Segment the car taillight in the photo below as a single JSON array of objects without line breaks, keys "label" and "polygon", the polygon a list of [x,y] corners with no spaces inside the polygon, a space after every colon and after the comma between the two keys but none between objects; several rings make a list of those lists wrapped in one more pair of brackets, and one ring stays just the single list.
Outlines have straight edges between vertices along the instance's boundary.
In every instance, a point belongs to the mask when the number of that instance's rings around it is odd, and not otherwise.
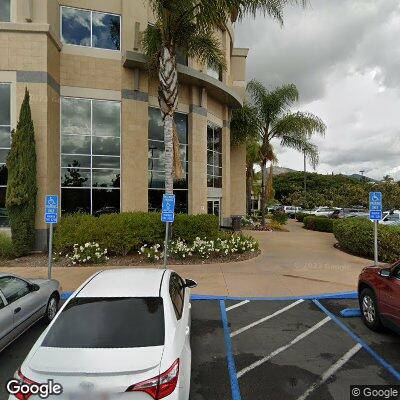
[{"label": "car taillight", "polygon": [[179,371],[179,359],[177,359],[168,370],[158,376],[141,382],[133,385],[127,389],[127,392],[131,392],[138,391],[144,392],[148,394],[155,400],[159,400],[164,398],[172,393],[175,389],[178,381]]},{"label": "car taillight", "polygon": [[[20,369],[19,369],[16,374],[21,383],[28,385],[37,384],[37,383],[29,379],[23,375]],[[27,400],[31,397],[31,393],[23,393],[19,392],[13,395],[19,400]]]}]

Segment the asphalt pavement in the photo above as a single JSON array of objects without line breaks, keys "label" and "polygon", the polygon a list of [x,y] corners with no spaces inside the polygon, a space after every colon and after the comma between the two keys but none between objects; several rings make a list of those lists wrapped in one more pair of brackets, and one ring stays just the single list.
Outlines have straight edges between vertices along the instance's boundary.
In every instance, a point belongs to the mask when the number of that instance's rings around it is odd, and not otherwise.
[{"label": "asphalt pavement", "polygon": [[[357,307],[357,300],[305,300],[294,298],[283,300],[210,300],[192,301],[192,375],[190,400],[350,400],[350,385],[372,384],[377,385],[399,384],[400,375],[400,337],[388,331],[378,334],[367,329],[359,318],[344,319],[340,315],[341,309]],[[6,382],[20,365],[34,343],[46,326],[40,321],[0,354],[0,400],[7,398],[4,388]]]}]

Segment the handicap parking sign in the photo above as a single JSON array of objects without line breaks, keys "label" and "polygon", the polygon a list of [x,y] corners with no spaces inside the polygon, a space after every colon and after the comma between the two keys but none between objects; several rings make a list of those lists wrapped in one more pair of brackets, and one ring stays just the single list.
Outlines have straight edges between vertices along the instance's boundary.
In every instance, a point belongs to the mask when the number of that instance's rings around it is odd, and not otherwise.
[{"label": "handicap parking sign", "polygon": [[174,221],[175,201],[175,195],[171,194],[165,194],[163,195],[162,206],[162,211],[161,218],[162,222],[169,223],[175,222]]},{"label": "handicap parking sign", "polygon": [[370,192],[369,197],[369,201],[370,219],[374,221],[378,221],[382,219],[382,193],[380,192]]},{"label": "handicap parking sign", "polygon": [[56,195],[47,195],[45,201],[45,223],[50,224],[59,222],[58,221],[58,203],[59,205],[58,196]]}]

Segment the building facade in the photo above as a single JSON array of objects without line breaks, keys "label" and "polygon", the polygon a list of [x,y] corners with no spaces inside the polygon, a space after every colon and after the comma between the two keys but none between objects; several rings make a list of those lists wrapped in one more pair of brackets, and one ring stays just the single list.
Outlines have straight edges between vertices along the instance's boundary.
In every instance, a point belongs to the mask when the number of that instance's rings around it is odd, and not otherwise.
[{"label": "building facade", "polygon": [[[160,208],[164,186],[163,133],[161,116],[157,100],[157,83],[148,74],[145,57],[140,49],[140,32],[153,22],[151,8],[142,0],[0,0],[0,211],[0,224],[7,225],[4,209],[7,180],[5,161],[11,143],[10,132],[15,127],[26,86],[30,92],[37,151],[37,172],[38,190],[36,224],[38,250],[46,247],[46,226],[44,222],[44,198],[46,194],[60,194],[62,213],[80,211],[95,214],[125,211],[154,211]],[[232,215],[245,215],[245,148],[231,146],[229,122],[232,109],[241,106],[244,93],[247,49],[234,48],[234,29],[232,24],[216,32],[226,54],[227,70],[213,71],[182,54],[178,55],[179,91],[179,105],[175,120],[181,144],[181,155],[186,174],[175,186],[177,211],[193,214],[212,213],[219,216],[221,224],[228,224]]]}]

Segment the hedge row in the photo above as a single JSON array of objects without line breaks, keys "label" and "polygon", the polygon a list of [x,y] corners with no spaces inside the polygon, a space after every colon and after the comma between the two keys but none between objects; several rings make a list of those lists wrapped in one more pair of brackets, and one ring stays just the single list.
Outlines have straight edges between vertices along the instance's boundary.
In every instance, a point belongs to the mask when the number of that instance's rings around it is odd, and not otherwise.
[{"label": "hedge row", "polygon": [[285,225],[287,223],[288,219],[289,218],[287,214],[281,211],[277,211],[273,212],[271,217],[272,221],[273,221],[281,225]]},{"label": "hedge row", "polygon": [[[373,259],[374,254],[374,224],[370,221],[366,219],[356,218],[348,218],[348,219],[335,220],[333,232],[341,248],[355,255]],[[379,225],[378,236],[379,260],[383,262],[393,263],[400,258],[400,227],[392,226]]]},{"label": "hedge row", "polygon": [[303,222],[305,217],[310,216],[310,214],[301,213],[297,213],[296,216],[296,220],[299,222]]},{"label": "hedge row", "polygon": [[308,216],[303,219],[304,226],[306,229],[323,232],[328,232],[332,233],[333,232],[333,228],[334,222],[333,220],[326,217],[320,216],[319,217],[315,216]]},{"label": "hedge row", "polygon": [[[159,213],[132,212],[132,213],[109,214],[96,217],[86,214],[74,214],[63,216],[57,226],[54,237],[54,251],[66,253],[72,250],[74,244],[82,245],[88,242],[97,242],[102,247],[108,249],[109,253],[119,255],[125,255],[137,250],[144,244],[151,245],[164,242],[165,228]],[[180,238],[191,244],[197,236],[215,240],[220,235],[218,217],[206,214],[194,215],[177,214],[172,228],[173,238]]]}]

